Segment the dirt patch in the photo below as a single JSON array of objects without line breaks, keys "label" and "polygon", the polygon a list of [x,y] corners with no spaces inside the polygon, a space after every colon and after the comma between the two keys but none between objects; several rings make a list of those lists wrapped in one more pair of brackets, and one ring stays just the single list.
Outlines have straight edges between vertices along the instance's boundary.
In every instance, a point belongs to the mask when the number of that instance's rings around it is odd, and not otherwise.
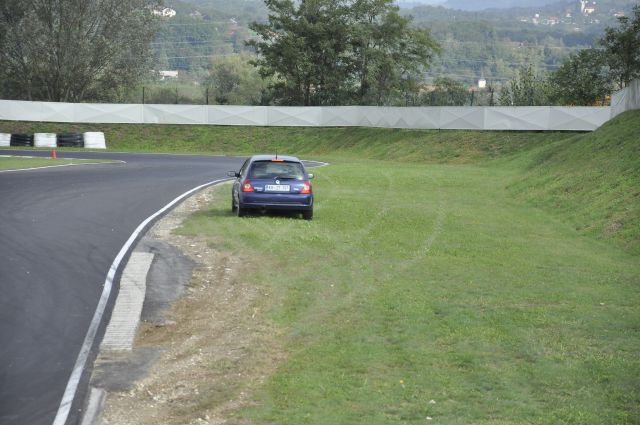
[{"label": "dirt patch", "polygon": [[136,352],[161,352],[145,374],[125,388],[120,387],[109,391],[102,419],[102,424],[229,424],[242,423],[233,413],[254,403],[253,392],[274,370],[283,357],[277,330],[270,325],[264,313],[264,296],[257,286],[242,279],[250,265],[241,258],[209,247],[203,239],[174,235],[175,230],[189,214],[207,207],[213,200],[212,187],[188,199],[153,227],[147,236],[177,247],[197,264],[190,281],[181,297],[164,313],[165,321],[154,320],[141,323],[133,353],[127,355],[135,359]]}]

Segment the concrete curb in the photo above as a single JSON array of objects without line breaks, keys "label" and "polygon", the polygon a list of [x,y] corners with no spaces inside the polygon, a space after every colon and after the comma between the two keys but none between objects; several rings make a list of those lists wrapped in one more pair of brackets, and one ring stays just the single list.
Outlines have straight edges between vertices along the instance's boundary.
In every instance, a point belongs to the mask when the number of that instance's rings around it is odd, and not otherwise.
[{"label": "concrete curb", "polygon": [[154,257],[154,253],[138,252],[132,252],[120,280],[120,290],[108,325],[100,347],[100,351],[131,351],[132,349],[141,314],[146,293],[146,279]]},{"label": "concrete curb", "polygon": [[89,401],[85,410],[81,423],[81,425],[99,425],[106,399],[106,391],[102,389],[98,388],[91,387]]}]

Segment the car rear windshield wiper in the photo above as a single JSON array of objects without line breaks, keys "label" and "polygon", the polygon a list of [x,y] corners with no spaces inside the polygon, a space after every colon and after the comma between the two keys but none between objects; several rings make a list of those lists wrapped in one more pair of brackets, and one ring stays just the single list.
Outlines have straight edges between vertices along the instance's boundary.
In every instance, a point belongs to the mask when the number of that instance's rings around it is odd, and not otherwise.
[{"label": "car rear windshield wiper", "polygon": [[289,175],[287,176],[277,176],[273,178],[276,179],[283,180],[290,179],[299,179],[299,176],[293,176]]}]

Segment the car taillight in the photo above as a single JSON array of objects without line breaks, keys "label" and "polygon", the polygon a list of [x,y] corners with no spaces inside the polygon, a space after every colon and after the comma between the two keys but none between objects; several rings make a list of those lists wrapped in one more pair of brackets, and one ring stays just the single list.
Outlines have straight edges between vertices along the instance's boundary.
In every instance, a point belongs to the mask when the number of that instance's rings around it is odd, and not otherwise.
[{"label": "car taillight", "polygon": [[312,192],[311,186],[309,182],[310,181],[305,181],[301,191],[300,193],[303,194],[311,194]]},{"label": "car taillight", "polygon": [[246,180],[243,186],[242,192],[254,192],[254,190],[249,180]]}]

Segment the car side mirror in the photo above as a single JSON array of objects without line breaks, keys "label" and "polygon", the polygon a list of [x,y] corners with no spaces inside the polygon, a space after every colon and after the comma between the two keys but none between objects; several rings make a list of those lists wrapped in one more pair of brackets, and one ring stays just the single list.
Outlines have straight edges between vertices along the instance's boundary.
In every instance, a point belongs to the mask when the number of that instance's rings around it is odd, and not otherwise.
[{"label": "car side mirror", "polygon": [[314,178],[314,174],[310,173],[309,175],[308,173],[308,176],[310,180]]},{"label": "car side mirror", "polygon": [[227,174],[230,177],[236,177],[236,178],[240,176],[240,174],[234,171],[228,171]]}]

